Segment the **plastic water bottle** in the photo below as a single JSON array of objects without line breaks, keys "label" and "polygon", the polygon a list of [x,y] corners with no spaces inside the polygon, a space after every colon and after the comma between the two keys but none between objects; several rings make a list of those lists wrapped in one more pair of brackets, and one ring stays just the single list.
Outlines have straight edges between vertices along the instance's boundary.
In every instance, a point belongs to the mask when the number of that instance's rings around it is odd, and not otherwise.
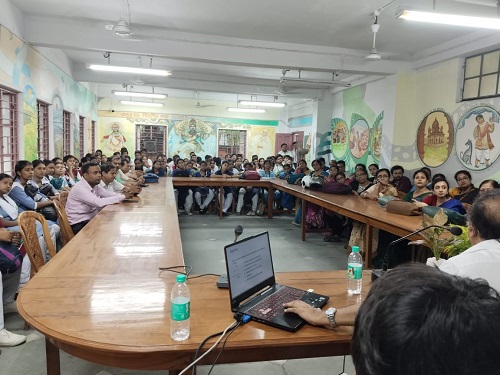
[{"label": "plastic water bottle", "polygon": [[190,294],[188,286],[186,284],[186,275],[177,275],[175,284],[171,292],[171,308],[170,331],[171,338],[177,341],[181,341],[187,339],[190,333]]},{"label": "plastic water bottle", "polygon": [[353,246],[350,254],[348,258],[347,283],[347,290],[349,294],[360,294],[362,289],[362,258],[358,246]]}]

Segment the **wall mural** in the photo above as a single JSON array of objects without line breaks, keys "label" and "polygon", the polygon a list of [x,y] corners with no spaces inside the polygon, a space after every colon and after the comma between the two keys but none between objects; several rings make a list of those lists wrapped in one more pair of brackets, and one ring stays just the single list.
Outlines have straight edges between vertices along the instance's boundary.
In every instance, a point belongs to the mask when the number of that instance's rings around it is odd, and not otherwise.
[{"label": "wall mural", "polygon": [[247,156],[257,155],[261,157],[267,158],[269,156],[274,155],[275,132],[275,128],[269,127],[252,127],[250,134],[250,140],[248,143]]},{"label": "wall mural", "polygon": [[465,168],[478,171],[483,170],[489,167],[497,160],[499,153],[498,136],[494,139],[495,125],[500,122],[500,114],[492,107],[483,105],[470,109],[458,122],[455,142],[456,148],[456,153],[459,161]]},{"label": "wall mural", "polygon": [[381,153],[382,139],[383,117],[383,112],[378,115],[375,121],[371,130],[371,140],[370,144],[371,154],[375,162],[379,163]]},{"label": "wall mural", "polygon": [[[23,132],[24,155],[18,155],[22,159],[34,160],[38,157],[37,132],[38,117],[37,108],[37,99],[53,104],[52,109],[54,116],[52,132],[49,137],[51,145],[53,141],[55,155],[62,156],[62,108],[72,113],[78,113],[88,119],[97,119],[96,102],[96,96],[86,88],[63,71],[21,39],[13,34],[0,24],[0,81],[3,86],[22,92],[21,104],[23,115]],[[75,136],[74,141],[80,138],[77,130]],[[79,147],[78,142],[73,142],[73,146]],[[92,145],[88,145],[89,150]]]},{"label": "wall mural", "polygon": [[[108,124],[109,128],[109,132],[101,137],[99,140],[98,148],[101,148],[103,154],[107,155],[111,155],[115,152],[120,152],[121,148],[126,147],[126,143],[127,139],[122,130],[122,124],[117,121],[113,121]],[[131,148],[135,148],[135,144],[134,146]]]},{"label": "wall mural", "polygon": [[337,118],[333,118],[331,122],[332,128],[331,143],[331,149],[333,156],[335,160],[339,160],[343,159],[346,155],[348,147],[348,127],[346,123],[343,119]]},{"label": "wall mural", "polygon": [[454,139],[454,127],[452,119],[447,113],[442,110],[434,110],[425,116],[421,122],[417,131],[417,148],[419,157],[424,164],[429,167],[437,167],[445,163],[452,151]]},{"label": "wall mural", "polygon": [[207,154],[215,155],[217,142],[216,131],[213,126],[201,120],[192,118],[177,122],[173,125],[172,130],[169,135],[168,144],[169,155],[173,155],[177,154],[182,158],[189,158],[191,151],[203,156]]},{"label": "wall mural", "polygon": [[355,159],[359,159],[363,157],[368,149],[370,132],[369,127],[367,121],[363,117],[356,114],[353,114],[351,122],[352,124],[350,131],[349,138],[349,147],[351,154]]}]

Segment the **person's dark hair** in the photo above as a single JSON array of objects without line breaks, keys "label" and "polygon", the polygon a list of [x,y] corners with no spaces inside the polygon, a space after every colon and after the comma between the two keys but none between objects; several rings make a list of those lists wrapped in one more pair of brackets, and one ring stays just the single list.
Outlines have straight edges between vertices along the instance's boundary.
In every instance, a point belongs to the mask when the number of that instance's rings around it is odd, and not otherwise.
[{"label": "person's dark hair", "polygon": [[444,174],[439,173],[435,174],[432,178],[432,182],[433,181],[438,178],[446,179],[446,176]]},{"label": "person's dark hair", "polygon": [[86,173],[88,173],[89,168],[92,167],[99,166],[99,164],[91,162],[84,164],[81,169],[82,171],[82,175]]},{"label": "person's dark hair", "polygon": [[449,191],[449,183],[446,178],[438,177],[434,179],[433,178],[432,185],[432,189],[434,189],[435,184],[439,182],[445,182],[447,184],[448,188]]},{"label": "person's dark hair", "polygon": [[214,157],[213,160],[217,166],[221,166],[221,158],[217,157]]},{"label": "person's dark hair", "polygon": [[487,179],[487,180],[482,181],[480,185],[479,184],[479,189],[485,184],[489,183],[494,187],[492,188],[496,189],[500,188],[500,184],[495,180],[491,179]]},{"label": "person's dark hair", "polygon": [[357,375],[420,375],[425,374],[462,375],[497,374],[500,366],[498,331],[500,333],[500,295],[483,280],[475,280],[447,274],[437,268],[415,263],[396,267],[373,284],[356,317],[351,347],[351,353]]},{"label": "person's dark hair", "polygon": [[120,150],[120,153],[124,154],[122,153],[126,152],[128,153],[128,149],[126,147],[122,147]]},{"label": "person's dark hair", "polygon": [[491,190],[479,195],[467,212],[467,217],[469,224],[473,226],[483,240],[496,239],[500,239],[500,190]]},{"label": "person's dark hair", "polygon": [[115,155],[111,157],[112,162],[114,160],[122,160],[122,157],[119,155]]},{"label": "person's dark hair", "polygon": [[379,169],[379,165],[375,163],[373,163],[369,165],[368,168],[370,168],[370,167],[374,166],[378,169],[377,170]]},{"label": "person's dark hair", "polygon": [[392,167],[391,168],[391,176],[394,172],[394,171],[398,170],[402,170],[403,175],[404,173],[404,168],[400,165],[396,165]]},{"label": "person's dark hair", "polygon": [[17,178],[19,172],[23,171],[21,170],[27,166],[33,165],[32,164],[30,161],[26,160],[20,160],[15,164],[14,173],[14,178]]},{"label": "person's dark hair", "polygon": [[282,143],[281,146],[282,148],[284,145],[287,146],[289,145],[286,143]]},{"label": "person's dark hair", "polygon": [[320,165],[321,167],[321,161],[319,159],[315,159],[311,162],[311,166],[313,166],[314,163],[316,163]]},{"label": "person's dark hair", "polygon": [[336,181],[338,176],[342,176],[342,177],[346,178],[346,176],[344,172],[340,171],[339,171],[335,173],[334,176],[335,181]]},{"label": "person's dark hair", "polygon": [[91,162],[91,158],[87,157],[83,157],[80,162],[79,165],[80,163],[80,167],[84,166],[83,165],[88,163]]},{"label": "person's dark hair", "polygon": [[319,159],[318,157],[318,161],[322,164],[324,164],[322,165],[326,164],[326,161],[324,157],[320,157]]},{"label": "person's dark hair", "polygon": [[4,173],[0,173],[0,181],[7,178],[12,179],[12,176],[8,174]]},{"label": "person's dark hair", "polygon": [[70,159],[72,158],[75,159],[77,158],[72,155],[67,155],[63,157],[63,162],[65,163]]},{"label": "person's dark hair", "polygon": [[431,179],[432,173],[431,169],[427,167],[423,167],[419,169],[422,170],[427,171],[427,175],[429,180]]},{"label": "person's dark hair", "polygon": [[337,163],[337,165],[341,164],[345,166],[346,164],[344,160],[338,160]]},{"label": "person's dark hair", "polygon": [[355,170],[358,168],[362,168],[364,170],[362,171],[368,172],[365,164],[361,163],[358,163],[357,165],[356,163]]},{"label": "person's dark hair", "polygon": [[386,172],[390,178],[391,174],[389,170],[390,169],[384,168],[380,168],[382,169],[378,169],[376,173],[376,176],[374,177],[378,177],[378,175],[382,172]]},{"label": "person's dark hair", "polygon": [[56,157],[52,159],[52,161],[55,165],[56,164],[64,161],[60,158],[58,157]]},{"label": "person's dark hair", "polygon": [[36,159],[32,161],[33,168],[36,168],[38,165],[43,164],[45,165],[42,160],[38,159]]},{"label": "person's dark hair", "polygon": [[457,181],[457,179],[459,174],[463,174],[467,176],[470,179],[468,180],[472,180],[472,176],[471,176],[470,172],[469,172],[466,170],[460,170],[456,172],[454,176],[455,181]]},{"label": "person's dark hair", "polygon": [[252,163],[248,162],[246,163],[244,163],[244,168],[246,169],[247,166],[250,166],[250,168],[254,168],[253,167]]},{"label": "person's dark hair", "polygon": [[116,171],[116,167],[113,164],[109,163],[105,163],[100,166],[101,170],[101,174],[105,173],[109,173],[112,169],[115,169]]},{"label": "person's dark hair", "polygon": [[46,166],[50,165],[51,164],[55,164],[52,160],[48,159],[44,159],[43,162],[45,165]]},{"label": "person's dark hair", "polygon": [[427,171],[422,168],[423,169],[416,170],[413,175],[413,179],[415,179],[415,178],[418,173],[423,173],[426,177],[428,181],[430,178],[430,177]]}]

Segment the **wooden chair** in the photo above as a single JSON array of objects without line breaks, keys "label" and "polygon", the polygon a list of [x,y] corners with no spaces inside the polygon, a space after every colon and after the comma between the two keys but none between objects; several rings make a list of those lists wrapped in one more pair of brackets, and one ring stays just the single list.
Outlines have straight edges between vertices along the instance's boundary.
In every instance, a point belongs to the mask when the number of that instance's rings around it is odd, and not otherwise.
[{"label": "wooden chair", "polygon": [[44,217],[39,213],[32,211],[23,211],[18,218],[18,223],[22,237],[23,237],[25,248],[31,263],[31,271],[32,275],[36,274],[45,264],[45,262],[36,229],[36,223],[37,221],[41,223],[44,237],[50,257],[52,258],[56,256],[56,251],[50,235],[50,229]]},{"label": "wooden chair", "polygon": [[74,233],[69,223],[65,209],[64,205],[59,200],[54,200],[54,206],[57,213],[62,238],[63,246],[64,246],[74,237]]}]

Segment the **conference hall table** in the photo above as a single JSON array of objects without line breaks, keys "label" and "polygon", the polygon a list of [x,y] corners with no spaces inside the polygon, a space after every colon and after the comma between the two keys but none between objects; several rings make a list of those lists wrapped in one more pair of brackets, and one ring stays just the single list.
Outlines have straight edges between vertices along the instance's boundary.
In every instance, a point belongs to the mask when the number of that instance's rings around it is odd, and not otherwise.
[{"label": "conference hall table", "polygon": [[[179,343],[171,340],[169,333],[170,303],[169,294],[175,282],[175,273],[157,270],[161,267],[182,266],[184,262],[172,180],[165,178],[143,190],[140,200],[107,206],[65,246],[21,291],[17,300],[18,310],[25,321],[46,336],[47,375],[60,375],[59,349],[88,361],[108,366],[144,370],[179,370],[191,363],[199,344],[206,336],[223,330],[233,321],[227,289],[217,289],[215,276],[208,276],[187,280],[191,293],[191,337]],[[229,363],[344,355],[349,353],[352,328],[346,327],[331,331],[307,325],[294,334],[253,322],[238,328],[228,341],[218,363]],[[370,287],[369,273],[364,274],[363,296],[349,296],[346,291],[345,270],[344,271],[277,273],[277,281],[291,286],[308,289],[330,296],[329,306],[342,307],[360,302]],[[202,359],[202,364],[211,364],[215,359],[217,351]]]},{"label": "conference hall table", "polygon": [[[404,236],[422,227],[422,216],[405,216],[389,213],[375,201],[364,199],[356,195],[344,195],[330,194],[305,188],[300,185],[289,184],[286,180],[274,179],[248,180],[233,178],[198,178],[186,177],[180,178],[172,178],[174,186],[187,186],[191,187],[208,186],[217,186],[220,193],[219,217],[222,218],[223,187],[250,186],[269,188],[268,207],[272,207],[272,195],[274,188],[302,199],[303,206],[301,224],[302,231],[301,238],[305,241],[306,227],[306,202],[313,203],[339,214],[366,224],[365,243],[365,264],[371,266],[372,255],[373,251],[372,246],[373,229],[375,228],[386,231],[399,236]],[[268,219],[272,218],[273,210],[268,210]],[[417,236],[411,239],[421,238]]]}]

